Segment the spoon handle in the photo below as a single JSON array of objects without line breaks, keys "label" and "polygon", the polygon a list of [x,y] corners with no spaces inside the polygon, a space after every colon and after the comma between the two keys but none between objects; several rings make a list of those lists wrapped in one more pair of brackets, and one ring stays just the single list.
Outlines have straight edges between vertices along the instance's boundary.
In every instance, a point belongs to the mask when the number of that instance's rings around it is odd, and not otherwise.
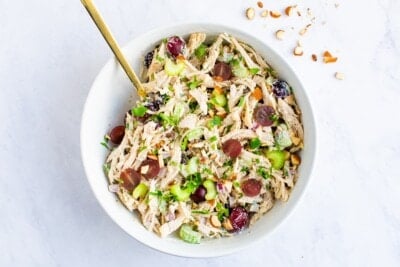
[{"label": "spoon handle", "polygon": [[122,67],[133,84],[137,88],[139,96],[143,96],[145,92],[141,83],[139,79],[125,57],[122,52],[118,44],[112,34],[109,28],[106,24],[101,15],[94,4],[92,0],[81,0],[82,3],[91,17],[104,38]]}]

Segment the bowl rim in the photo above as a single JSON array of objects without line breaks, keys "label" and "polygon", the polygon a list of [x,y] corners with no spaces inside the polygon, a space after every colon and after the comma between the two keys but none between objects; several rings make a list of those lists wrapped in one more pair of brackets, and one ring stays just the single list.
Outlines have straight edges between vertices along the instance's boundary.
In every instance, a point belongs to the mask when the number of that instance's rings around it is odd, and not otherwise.
[{"label": "bowl rim", "polygon": [[287,221],[301,201],[303,201],[305,193],[310,183],[312,178],[318,151],[318,142],[317,127],[314,113],[310,99],[301,80],[295,70],[290,65],[287,60],[269,45],[250,32],[245,32],[244,30],[221,23],[211,23],[203,22],[183,21],[183,22],[168,24],[161,27],[156,27],[150,30],[140,34],[130,40],[121,47],[123,51],[138,39],[146,38],[148,36],[179,27],[195,28],[198,27],[213,27],[217,30],[222,29],[218,32],[236,32],[243,36],[241,39],[252,40],[261,43],[274,53],[284,64],[284,68],[288,69],[295,77],[302,88],[304,101],[308,103],[309,109],[309,117],[311,129],[309,127],[307,130],[313,132],[314,141],[313,150],[309,152],[311,157],[309,165],[309,173],[302,190],[299,193],[297,201],[292,205],[287,207],[285,214],[275,226],[269,229],[269,232],[264,235],[256,236],[252,242],[248,244],[214,252],[209,255],[197,254],[190,254],[180,251],[175,251],[161,246],[157,246],[140,239],[140,237],[134,236],[123,226],[121,222],[112,216],[102,202],[100,194],[96,190],[88,171],[88,156],[84,149],[85,145],[84,132],[84,124],[88,116],[88,102],[93,96],[95,87],[100,77],[110,64],[115,64],[115,57],[111,56],[101,68],[94,79],[92,83],[84,104],[81,118],[80,129],[80,143],[81,157],[86,178],[89,183],[91,190],[101,207],[112,220],[116,224],[128,235],[151,249],[164,253],[175,256],[190,258],[207,258],[224,256],[258,243],[265,238],[273,233],[282,225]]}]

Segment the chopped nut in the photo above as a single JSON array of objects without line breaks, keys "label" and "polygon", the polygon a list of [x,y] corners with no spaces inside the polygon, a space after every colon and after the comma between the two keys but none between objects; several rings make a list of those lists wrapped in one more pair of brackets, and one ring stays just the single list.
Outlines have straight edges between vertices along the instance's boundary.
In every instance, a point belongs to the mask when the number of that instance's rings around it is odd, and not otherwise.
[{"label": "chopped nut", "polygon": [[252,20],[253,19],[255,15],[255,11],[254,8],[247,8],[246,13],[246,17],[250,20]]},{"label": "chopped nut", "polygon": [[324,57],[324,63],[335,63],[337,61],[337,57]]},{"label": "chopped nut", "polygon": [[292,154],[290,158],[292,164],[295,165],[300,165],[301,161],[301,159],[298,155],[294,154]]},{"label": "chopped nut", "polygon": [[311,56],[313,61],[316,62],[317,60],[317,55],[316,54],[312,54]]},{"label": "chopped nut", "polygon": [[263,2],[259,1],[258,0],[257,4],[259,8],[263,8]]},{"label": "chopped nut", "polygon": [[303,16],[302,15],[300,11],[297,11],[297,15],[299,16]]},{"label": "chopped nut", "polygon": [[277,30],[276,33],[276,38],[280,40],[283,40],[285,35],[285,31],[283,30]]},{"label": "chopped nut", "polygon": [[270,11],[270,13],[271,17],[275,18],[279,18],[281,15],[282,14],[278,11]]},{"label": "chopped nut", "polygon": [[300,36],[301,35],[304,35],[307,31],[310,26],[311,28],[311,24],[308,24],[308,25],[304,27],[304,28],[299,31]]},{"label": "chopped nut", "polygon": [[141,167],[141,174],[147,174],[147,173],[149,170],[149,165],[145,165]]},{"label": "chopped nut", "polygon": [[147,157],[154,160],[158,160],[158,157],[157,156],[152,154],[148,154]]},{"label": "chopped nut", "polygon": [[339,80],[344,80],[344,74],[339,72],[336,72],[335,74],[335,78]]},{"label": "chopped nut", "polygon": [[289,16],[293,15],[295,6],[289,6],[285,8],[285,13],[288,17]]},{"label": "chopped nut", "polygon": [[297,45],[302,47],[303,46],[303,42],[300,40],[298,40],[297,43]]},{"label": "chopped nut", "polygon": [[331,53],[328,51],[324,51],[323,56],[326,57],[332,57]]},{"label": "chopped nut", "polygon": [[299,145],[301,141],[301,139],[293,135],[291,135],[291,140],[295,146]]},{"label": "chopped nut", "polygon": [[221,227],[221,223],[216,215],[212,215],[210,218],[210,221],[211,225],[217,228]]},{"label": "chopped nut", "polygon": [[261,13],[261,17],[267,17],[268,15],[268,10],[263,10]]},{"label": "chopped nut", "polygon": [[294,53],[295,56],[302,56],[303,54],[303,48],[300,46],[296,46],[293,53]]},{"label": "chopped nut", "polygon": [[229,219],[225,219],[223,223],[222,224],[225,229],[229,231],[233,230],[233,227]]},{"label": "chopped nut", "polygon": [[324,63],[332,63],[336,62],[338,58],[337,57],[333,57],[329,51],[325,51],[323,54],[323,59]]}]

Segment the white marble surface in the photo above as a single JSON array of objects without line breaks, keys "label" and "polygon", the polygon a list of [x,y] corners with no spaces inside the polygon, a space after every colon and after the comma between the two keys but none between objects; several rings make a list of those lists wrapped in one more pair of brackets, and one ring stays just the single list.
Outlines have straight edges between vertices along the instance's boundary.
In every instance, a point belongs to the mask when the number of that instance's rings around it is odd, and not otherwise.
[{"label": "white marble surface", "polygon": [[[291,217],[271,236],[259,245],[230,256],[213,259],[194,260],[174,257],[149,249],[127,235],[112,222],[96,202],[85,177],[80,157],[79,137],[80,119],[85,98],[95,75],[110,56],[109,50],[78,1],[22,1],[0,0],[0,215],[0,266],[176,266],[400,266],[400,122],[398,111],[400,100],[400,4],[399,0],[307,1],[290,1],[311,8],[317,17],[317,23],[303,39],[307,56],[296,58],[290,54],[296,40],[294,32],[283,42],[277,41],[272,33],[285,24],[301,26],[297,21],[261,19],[248,22],[242,14],[249,5],[256,6],[256,1],[184,1],[142,1],[124,0],[116,1],[96,0],[121,44],[154,27],[184,21],[208,21],[236,26],[258,36],[273,47],[288,60],[302,78],[311,98],[318,124],[319,154],[312,182],[302,202]],[[329,66],[309,60],[309,53],[320,53],[327,48],[340,57],[338,63]],[[263,1],[267,7],[284,8],[289,1]],[[343,82],[332,77],[335,71],[342,71],[346,77]],[[340,3],[339,9],[334,7],[334,3]]]}]

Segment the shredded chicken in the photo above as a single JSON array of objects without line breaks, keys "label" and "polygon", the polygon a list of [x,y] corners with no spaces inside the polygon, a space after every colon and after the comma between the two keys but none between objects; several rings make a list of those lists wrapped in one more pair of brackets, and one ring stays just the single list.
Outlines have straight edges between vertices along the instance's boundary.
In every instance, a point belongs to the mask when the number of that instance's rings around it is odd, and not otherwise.
[{"label": "shredded chicken", "polygon": [[[137,213],[144,227],[164,238],[178,231],[184,241],[197,243],[199,238],[217,238],[230,235],[232,224],[229,219],[229,212],[238,207],[242,207],[246,213],[251,213],[250,226],[273,207],[275,201],[287,201],[298,178],[299,151],[303,148],[304,131],[301,121],[301,112],[291,91],[284,99],[276,97],[276,84],[280,83],[270,66],[252,47],[225,33],[219,35],[208,43],[205,32],[191,33],[183,50],[177,55],[171,55],[177,51],[169,51],[165,41],[153,49],[153,58],[146,57],[146,65],[142,75],[145,94],[125,116],[125,131],[121,143],[113,147],[104,164],[104,170],[110,183],[109,190],[116,194],[129,211]],[[204,190],[199,186],[204,186],[207,201],[195,200],[196,190]],[[268,106],[272,114],[259,114],[259,107]],[[185,226],[190,226],[192,231],[181,233]],[[110,138],[114,138],[116,133],[110,133]],[[217,61],[223,63],[214,68]],[[194,52],[201,45],[201,49]]]}]

